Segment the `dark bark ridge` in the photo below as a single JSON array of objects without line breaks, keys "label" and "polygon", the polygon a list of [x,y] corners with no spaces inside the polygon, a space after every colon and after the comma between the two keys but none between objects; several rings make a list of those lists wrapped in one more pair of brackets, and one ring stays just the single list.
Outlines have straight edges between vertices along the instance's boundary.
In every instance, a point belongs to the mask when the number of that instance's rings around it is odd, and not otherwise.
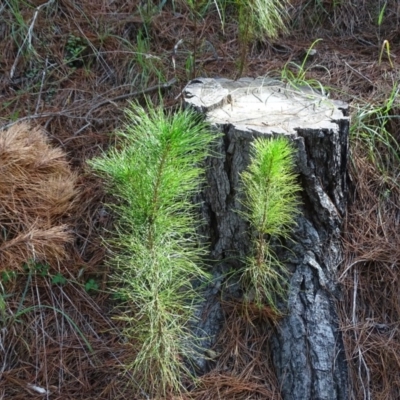
[{"label": "dark bark ridge", "polygon": [[[293,236],[293,241],[286,241],[284,249],[280,247],[277,251],[291,273],[287,304],[282,304],[285,313],[271,341],[274,362],[284,399],[312,399],[331,400],[348,398],[348,385],[345,355],[336,315],[336,302],[340,297],[340,291],[336,282],[336,270],[341,261],[340,228],[346,205],[346,169],[349,127],[348,108],[345,103],[331,100],[307,88],[296,90],[268,78],[243,78],[237,81],[201,78],[191,81],[183,91],[185,104],[204,114],[215,130],[224,134],[218,139],[215,150],[218,155],[207,160],[207,183],[196,200],[201,203],[201,214],[206,223],[201,232],[210,242],[210,258],[215,261],[210,267],[215,283],[205,290],[206,301],[199,309],[199,322],[194,329],[197,335],[203,338],[201,345],[207,348],[211,347],[223,322],[220,302],[225,273],[229,271],[237,271],[250,248],[248,226],[238,211],[242,210],[240,175],[250,163],[250,146],[255,137],[267,137],[284,135],[291,140],[296,148],[296,166],[303,189],[301,211]],[[230,282],[228,288],[223,290],[222,296],[241,297],[239,282]],[[198,357],[195,362],[200,371],[205,372],[207,365],[205,358]]]}]

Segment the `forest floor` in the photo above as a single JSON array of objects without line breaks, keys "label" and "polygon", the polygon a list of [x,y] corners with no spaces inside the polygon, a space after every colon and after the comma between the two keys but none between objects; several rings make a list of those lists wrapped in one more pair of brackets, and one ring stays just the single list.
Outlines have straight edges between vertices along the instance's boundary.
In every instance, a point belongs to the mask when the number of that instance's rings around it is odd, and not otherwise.
[{"label": "forest floor", "polygon": [[[107,293],[108,269],[101,237],[113,224],[103,205],[107,198],[101,183],[86,166],[87,160],[98,155],[116,141],[114,133],[122,124],[130,101],[144,102],[144,95],[158,103],[161,91],[165,110],[174,110],[182,104],[181,92],[189,80],[198,77],[237,78],[242,48],[233,7],[228,5],[223,25],[213,1],[197,18],[183,1],[162,2],[156,7],[145,6],[151,2],[129,1],[59,0],[22,2],[7,0],[0,6],[0,103],[0,131],[22,122],[44,129],[52,145],[63,150],[71,167],[78,200],[62,215],[62,225],[72,227],[73,237],[66,239],[66,253],[49,267],[25,264],[15,267],[17,253],[6,250],[16,242],[0,233],[1,280],[0,309],[2,324],[0,331],[0,399],[123,399],[146,398],[143,393],[133,391],[124,368],[132,359],[129,346],[119,334],[120,322],[113,319],[114,299]],[[290,10],[289,34],[273,39],[255,39],[249,44],[242,76],[258,77],[267,75],[291,82],[310,84],[324,90],[330,97],[348,102],[351,110],[351,150],[349,166],[350,191],[348,212],[344,225],[343,243],[345,258],[338,277],[344,288],[339,317],[349,361],[353,399],[400,399],[400,304],[399,300],[400,252],[400,104],[399,95],[400,67],[400,10],[396,0],[390,0],[379,6],[377,1],[328,2],[293,0]],[[267,339],[254,327],[249,327],[235,310],[228,309],[226,327],[221,337],[225,349],[214,369],[202,377],[197,387],[181,398],[202,399],[280,399],[279,388],[272,366],[259,361]],[[5,205],[12,210],[13,200],[0,194],[0,225],[4,231],[13,221]],[[50,234],[46,239],[49,247],[58,245],[59,236]],[[235,363],[229,355],[238,347],[242,349]],[[34,147],[34,156],[40,160],[44,147]]]}]

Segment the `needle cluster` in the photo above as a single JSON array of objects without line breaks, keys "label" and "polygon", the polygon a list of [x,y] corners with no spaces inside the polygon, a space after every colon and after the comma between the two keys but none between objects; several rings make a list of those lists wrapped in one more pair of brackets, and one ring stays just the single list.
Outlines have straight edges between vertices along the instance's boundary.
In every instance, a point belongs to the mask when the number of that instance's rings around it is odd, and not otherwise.
[{"label": "needle cluster", "polygon": [[285,281],[286,269],[283,263],[276,257],[271,245],[271,240],[280,238],[287,239],[295,223],[299,210],[299,204],[298,193],[301,189],[294,171],[294,149],[286,138],[280,137],[273,139],[256,139],[253,143],[253,153],[251,162],[247,170],[241,174],[245,195],[244,205],[245,205],[244,217],[249,222],[253,247],[250,255],[246,260],[243,278],[254,297],[254,301],[260,305],[266,303],[275,309],[277,297],[285,295]]},{"label": "needle cluster", "polygon": [[162,110],[150,106],[145,110],[135,104],[127,112],[128,122],[121,133],[123,144],[120,149],[113,149],[103,156],[92,161],[91,166],[104,177],[112,194],[118,200],[110,205],[117,218],[116,228],[117,234],[109,244],[114,251],[110,261],[114,271],[114,290],[123,303],[119,316],[126,326],[124,334],[136,350],[136,356],[129,368],[142,389],[151,395],[159,397],[182,390],[181,378],[189,374],[182,360],[191,357],[188,323],[194,314],[194,306],[198,298],[192,286],[193,279],[206,279],[207,275],[201,267],[201,262],[205,252],[196,233],[199,223],[196,217],[196,206],[192,200],[202,181],[204,174],[202,163],[209,152],[210,145],[215,137],[195,114],[187,110],[168,115]]}]

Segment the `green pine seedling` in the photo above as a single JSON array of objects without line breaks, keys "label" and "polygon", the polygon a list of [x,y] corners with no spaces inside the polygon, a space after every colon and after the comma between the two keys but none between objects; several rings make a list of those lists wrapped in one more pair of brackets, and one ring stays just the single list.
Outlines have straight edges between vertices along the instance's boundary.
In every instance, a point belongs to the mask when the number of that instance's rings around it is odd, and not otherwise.
[{"label": "green pine seedling", "polygon": [[182,377],[191,375],[182,361],[191,357],[193,352],[188,325],[194,314],[194,307],[199,297],[191,286],[194,279],[205,280],[208,276],[201,267],[201,261],[206,252],[196,232],[199,222],[196,217],[196,206],[191,201],[203,179],[204,173],[202,162],[208,156],[211,143],[216,136],[209,131],[205,123],[189,110],[179,111],[172,115],[166,115],[161,108],[157,109],[149,105],[146,110],[134,103],[127,112],[128,121],[120,134],[124,145],[111,150],[101,158],[94,159],[90,164],[105,180],[111,193],[116,197],[117,203],[109,206],[114,210],[117,220],[115,238],[109,242],[114,251],[110,262],[114,270],[113,278],[116,296],[124,300],[119,316],[125,325],[124,335],[134,347],[137,354],[131,365],[126,365],[127,370],[133,373],[135,381],[150,395],[159,398],[171,393],[178,393],[183,390]]},{"label": "green pine seedling", "polygon": [[276,301],[278,297],[284,297],[286,291],[285,284],[286,269],[283,263],[278,260],[271,247],[271,240],[275,238],[289,238],[291,230],[295,224],[296,217],[299,212],[299,204],[298,193],[301,189],[294,172],[294,149],[286,138],[281,137],[274,139],[256,139],[253,143],[253,153],[250,165],[241,175],[245,197],[244,203],[245,209],[243,215],[250,225],[253,247],[251,254],[246,258],[243,279],[256,304],[260,306],[266,303],[277,312]]},{"label": "green pine seedling", "polygon": [[285,6],[289,4],[288,0],[233,0],[233,3],[237,9],[238,15],[238,30],[240,49],[240,56],[238,74],[238,79],[242,74],[245,66],[249,43],[255,39],[264,39],[265,37],[276,38],[280,32],[287,33],[286,23],[288,18],[288,13]]}]

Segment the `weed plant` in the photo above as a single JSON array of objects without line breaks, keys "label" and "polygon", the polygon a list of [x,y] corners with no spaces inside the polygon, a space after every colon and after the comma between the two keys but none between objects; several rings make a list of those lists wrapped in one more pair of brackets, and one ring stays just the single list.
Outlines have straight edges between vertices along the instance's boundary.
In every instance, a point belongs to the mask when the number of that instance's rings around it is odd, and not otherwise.
[{"label": "weed plant", "polygon": [[378,65],[381,65],[383,52],[386,50],[387,57],[391,67],[393,69],[394,67],[391,56],[390,48],[390,44],[388,40],[384,40],[382,44],[380,54],[379,53]]},{"label": "weed plant", "polygon": [[394,120],[400,117],[394,113],[398,107],[397,100],[400,88],[398,83],[393,85],[392,90],[387,99],[381,106],[368,103],[357,105],[352,117],[353,122],[350,131],[352,139],[362,143],[369,159],[377,169],[385,180],[389,180],[398,187],[399,185],[397,177],[400,169],[400,145],[398,141],[391,132],[390,123]]},{"label": "weed plant", "polygon": [[156,76],[158,79],[158,81],[165,81],[165,78],[163,74],[161,58],[155,55],[151,54],[150,45],[150,40],[145,36],[149,36],[143,32],[146,32],[141,30],[137,36],[136,47],[136,60],[137,64],[140,68],[141,72],[142,83],[146,84],[151,76]]},{"label": "weed plant", "polygon": [[[49,265],[30,260],[23,265],[24,274],[20,274],[19,280],[15,271],[3,271],[0,275],[0,317],[5,327],[9,327],[18,322],[23,315],[38,312],[42,312],[47,309],[59,314],[65,319],[79,336],[92,353],[93,350],[88,340],[79,327],[69,315],[63,310],[53,305],[41,304],[38,296],[38,304],[29,304],[28,293],[33,290],[39,293],[38,282],[40,280],[45,281],[49,286],[66,284],[68,280],[60,273],[55,274],[50,281],[51,275],[49,271],[50,267]],[[17,308],[13,312],[11,305],[6,301],[8,297],[13,298],[16,293],[20,295]],[[17,279],[20,287],[19,290],[16,290]],[[25,285],[23,290],[20,289],[25,280]]]},{"label": "weed plant", "polygon": [[[293,62],[287,62],[281,72],[281,79],[289,84],[295,90],[304,89],[302,88],[310,89],[311,91],[318,90],[322,95],[326,95],[326,89],[318,80],[314,79],[308,79],[307,74],[311,68],[306,66],[307,62],[314,47],[321,39],[317,39],[312,43],[310,47],[307,51],[305,56],[301,64],[299,65]],[[330,73],[326,67],[322,66],[317,67],[324,69],[329,75]],[[288,67],[293,66],[296,70],[296,72],[294,72]]]},{"label": "weed plant", "polygon": [[297,194],[301,189],[296,180],[296,176],[294,172],[294,148],[286,138],[264,139],[255,139],[253,146],[253,155],[249,168],[241,174],[245,195],[245,208],[244,217],[250,224],[253,247],[251,254],[246,260],[243,278],[246,286],[249,290],[250,300],[254,300],[259,307],[266,303],[275,310],[277,299],[284,297],[286,291],[284,278],[287,274],[285,266],[276,256],[271,245],[271,240],[279,238],[288,239],[299,211],[299,202]]},{"label": "weed plant", "polygon": [[192,197],[202,181],[203,171],[201,164],[207,155],[214,135],[208,131],[207,126],[190,111],[180,111],[172,115],[166,115],[163,110],[150,106],[146,110],[133,104],[131,108],[126,112],[128,119],[123,132],[119,133],[123,141],[121,149],[112,149],[102,157],[92,160],[90,164],[106,180],[109,191],[117,200],[117,204],[110,205],[117,217],[116,236],[107,243],[114,249],[110,262],[114,268],[113,284],[115,295],[122,300],[120,319],[124,321],[124,334],[138,353],[131,365],[126,365],[146,392],[158,397],[183,390],[181,377],[190,375],[183,361],[193,357],[188,323],[193,317],[195,303],[199,298],[192,286],[192,280],[205,280],[208,276],[200,266],[205,252],[196,233],[199,222],[196,218],[196,206],[192,202]]}]

